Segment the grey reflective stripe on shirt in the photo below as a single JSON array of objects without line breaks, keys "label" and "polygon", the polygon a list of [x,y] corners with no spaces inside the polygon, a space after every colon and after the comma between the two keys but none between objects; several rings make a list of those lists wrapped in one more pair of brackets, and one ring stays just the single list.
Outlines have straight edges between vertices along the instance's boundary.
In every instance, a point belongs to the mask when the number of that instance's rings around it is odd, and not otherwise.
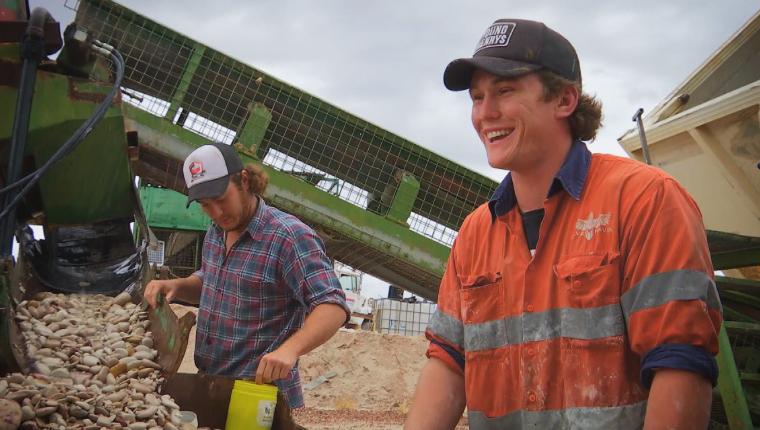
[{"label": "grey reflective stripe on shirt", "polygon": [[593,308],[562,308],[533,313],[527,313],[517,316],[475,324],[464,324],[464,349],[469,352],[500,348],[500,347],[534,341],[548,340],[561,337],[590,340],[623,335],[625,331],[622,311],[619,304],[614,304]]},{"label": "grey reflective stripe on shirt", "polygon": [[463,323],[460,321],[440,311],[440,309],[436,309],[432,317],[429,328],[434,335],[446,340],[450,343],[461,348],[463,345]]},{"label": "grey reflective stripe on shirt", "polygon": [[643,427],[646,408],[646,402],[636,403],[636,404],[614,407],[602,407],[570,408],[558,410],[536,411],[519,410],[500,417],[489,418],[483,413],[476,411],[468,411],[469,430],[537,429],[610,430],[624,430],[639,429]]},{"label": "grey reflective stripe on shirt", "polygon": [[710,309],[722,310],[715,283],[706,273],[693,270],[677,270],[651,275],[645,278],[621,296],[621,303],[627,323],[632,314],[640,310],[659,306],[675,300],[703,300]]}]

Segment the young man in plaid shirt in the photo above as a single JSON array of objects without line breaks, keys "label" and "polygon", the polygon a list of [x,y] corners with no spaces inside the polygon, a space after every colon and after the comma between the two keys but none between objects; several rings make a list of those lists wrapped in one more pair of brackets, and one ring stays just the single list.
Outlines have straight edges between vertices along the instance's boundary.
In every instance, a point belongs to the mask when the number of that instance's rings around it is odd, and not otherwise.
[{"label": "young man in plaid shirt", "polygon": [[159,293],[170,302],[174,300],[199,304],[194,362],[203,373],[254,379],[258,383],[275,383],[288,400],[291,409],[304,406],[297,359],[328,340],[347,320],[350,314],[344,295],[320,237],[297,218],[266,205],[261,196],[268,182],[265,172],[252,165],[245,166],[232,146],[216,143],[202,146],[191,153],[184,162],[183,171],[188,191],[188,205],[196,200],[213,222],[205,236],[201,269],[186,278],[151,281],[146,287],[145,298],[154,307]]}]

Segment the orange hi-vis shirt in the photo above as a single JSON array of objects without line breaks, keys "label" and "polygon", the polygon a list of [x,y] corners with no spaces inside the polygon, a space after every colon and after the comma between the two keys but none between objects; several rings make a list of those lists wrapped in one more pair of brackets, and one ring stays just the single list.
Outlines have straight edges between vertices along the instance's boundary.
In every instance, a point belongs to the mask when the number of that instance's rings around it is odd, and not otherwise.
[{"label": "orange hi-vis shirt", "polygon": [[[555,428],[612,429],[640,428],[643,424],[648,393],[641,381],[642,360],[653,350],[662,358],[683,344],[714,362],[722,316],[701,214],[693,200],[674,179],[662,171],[626,158],[589,153],[582,142],[575,142],[570,152],[585,159],[586,166],[576,185],[580,195],[574,197],[563,189],[553,193],[544,202],[545,211],[534,256],[528,250],[519,209],[515,205],[503,214],[494,215],[485,203],[465,219],[453,246],[439,292],[438,307],[426,335],[431,341],[427,356],[438,359],[463,374],[470,429]],[[674,359],[690,361],[689,354],[681,354]]]}]

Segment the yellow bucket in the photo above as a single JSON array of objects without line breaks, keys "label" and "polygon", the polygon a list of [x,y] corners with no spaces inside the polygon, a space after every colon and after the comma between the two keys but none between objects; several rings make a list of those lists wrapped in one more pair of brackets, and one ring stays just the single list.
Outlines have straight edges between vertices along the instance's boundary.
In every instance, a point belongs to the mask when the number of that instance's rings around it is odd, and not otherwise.
[{"label": "yellow bucket", "polygon": [[232,390],[225,429],[228,430],[270,430],[272,426],[277,398],[277,387],[273,385],[261,385],[248,381],[240,380],[236,380]]}]

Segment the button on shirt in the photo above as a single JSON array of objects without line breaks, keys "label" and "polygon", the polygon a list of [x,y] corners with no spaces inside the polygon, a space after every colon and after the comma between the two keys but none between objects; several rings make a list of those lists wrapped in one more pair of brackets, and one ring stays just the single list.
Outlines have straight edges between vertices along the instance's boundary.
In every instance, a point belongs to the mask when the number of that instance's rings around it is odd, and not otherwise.
[{"label": "button on shirt", "polygon": [[[213,223],[209,228],[204,241],[201,270],[195,273],[203,282],[198,314],[195,356],[196,366],[204,373],[253,379],[261,357],[277,348],[301,327],[307,314],[320,304],[331,303],[343,307],[348,317],[350,312],[345,303],[345,297],[330,261],[325,253],[322,241],[312,229],[293,216],[266,205],[263,200],[259,198],[258,207],[246,230],[228,252],[225,252],[224,231]],[[287,378],[275,383],[293,408],[303,406],[300,376],[296,365]]]}]

